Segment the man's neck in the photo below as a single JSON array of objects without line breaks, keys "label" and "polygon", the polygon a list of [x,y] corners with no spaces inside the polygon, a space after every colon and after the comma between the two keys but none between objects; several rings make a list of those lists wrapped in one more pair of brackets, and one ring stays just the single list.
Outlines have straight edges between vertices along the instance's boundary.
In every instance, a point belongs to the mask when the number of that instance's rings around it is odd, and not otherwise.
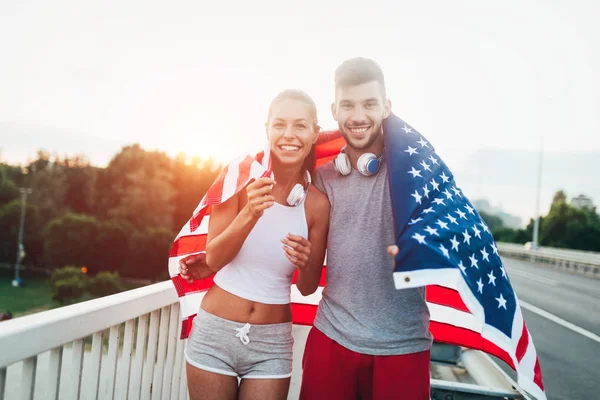
[{"label": "man's neck", "polygon": [[380,136],[374,143],[367,147],[362,149],[357,149],[347,146],[345,152],[348,156],[351,162],[352,168],[357,169],[357,164],[358,158],[362,155],[366,153],[372,153],[378,158],[383,154],[384,148],[384,144],[383,135]]}]

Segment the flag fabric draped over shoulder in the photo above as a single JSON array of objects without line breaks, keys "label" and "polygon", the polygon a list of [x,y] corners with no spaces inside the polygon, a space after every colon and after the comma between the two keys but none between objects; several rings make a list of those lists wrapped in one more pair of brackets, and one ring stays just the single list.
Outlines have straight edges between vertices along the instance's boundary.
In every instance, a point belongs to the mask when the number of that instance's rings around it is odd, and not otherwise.
[{"label": "flag fabric draped over shoulder", "polygon": [[430,329],[436,341],[451,343],[484,351],[500,358],[517,370],[519,386],[539,399],[545,399],[540,366],[532,338],[525,325],[517,297],[511,285],[508,274],[499,255],[496,244],[488,227],[457,185],[451,172],[434,150],[433,146],[416,130],[396,116],[390,116],[384,126],[386,159],[389,166],[389,178],[396,233],[396,243],[399,249],[393,278],[397,289],[427,286],[427,299],[431,315]]},{"label": "flag fabric draped over shoulder", "polygon": [[[518,384],[539,399],[545,399],[539,362],[531,337],[525,325],[518,302],[498,253],[496,245],[487,226],[456,184],[452,174],[423,136],[399,118],[393,115],[384,122],[385,160],[388,166],[397,244],[400,248],[393,277],[397,289],[421,286],[427,286],[427,302],[431,315],[430,329],[436,341],[478,349],[501,358],[518,372]],[[178,275],[178,261],[190,255],[205,253],[206,240],[211,206],[226,201],[255,179],[270,173],[268,149],[254,157],[247,155],[234,160],[223,169],[173,243],[169,259],[169,272],[180,301],[182,317],[181,339],[188,337],[203,295],[213,285],[212,277],[188,283]],[[302,296],[293,283],[291,299],[294,324],[312,325],[325,281],[325,267],[317,292],[309,296]],[[317,146],[317,167],[335,158],[346,143],[339,132],[321,132]]]}]

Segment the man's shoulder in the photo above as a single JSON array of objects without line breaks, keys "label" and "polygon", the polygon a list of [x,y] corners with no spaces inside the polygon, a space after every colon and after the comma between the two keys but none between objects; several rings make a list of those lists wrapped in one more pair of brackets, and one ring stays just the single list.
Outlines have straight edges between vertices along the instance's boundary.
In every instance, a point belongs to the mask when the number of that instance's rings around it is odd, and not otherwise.
[{"label": "man's shoulder", "polygon": [[333,160],[317,168],[315,172],[316,176],[324,182],[326,182],[339,176],[339,174],[335,169],[334,163]]}]

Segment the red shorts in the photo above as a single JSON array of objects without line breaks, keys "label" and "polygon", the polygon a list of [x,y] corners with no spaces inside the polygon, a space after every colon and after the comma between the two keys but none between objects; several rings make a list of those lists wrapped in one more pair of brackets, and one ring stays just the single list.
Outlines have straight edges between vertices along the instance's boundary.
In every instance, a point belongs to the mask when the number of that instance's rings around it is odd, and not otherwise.
[{"label": "red shorts", "polygon": [[351,400],[355,399],[368,400],[391,399],[416,400],[430,400],[430,376],[429,372],[430,358],[430,350],[411,354],[386,356],[376,356],[357,353],[342,346],[328,337],[313,326],[308,336],[302,362],[303,372],[300,396],[301,400],[325,399],[330,400]]}]

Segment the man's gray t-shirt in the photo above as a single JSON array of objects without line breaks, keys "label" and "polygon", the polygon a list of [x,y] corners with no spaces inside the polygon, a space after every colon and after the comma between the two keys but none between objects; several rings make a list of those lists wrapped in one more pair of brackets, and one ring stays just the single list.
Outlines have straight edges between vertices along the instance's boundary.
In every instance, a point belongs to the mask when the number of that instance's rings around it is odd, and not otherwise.
[{"label": "man's gray t-shirt", "polygon": [[327,281],[317,313],[314,326],[330,338],[348,349],[364,354],[379,355],[393,355],[414,353],[430,349],[433,340],[429,330],[429,312],[425,299],[425,288],[396,290],[393,281],[393,261],[386,251],[388,246],[394,243],[394,227],[387,169],[385,163],[377,175],[366,178],[353,168],[350,175],[344,176],[335,171],[331,161],[316,171],[315,186],[328,196],[331,206],[326,265]]}]

